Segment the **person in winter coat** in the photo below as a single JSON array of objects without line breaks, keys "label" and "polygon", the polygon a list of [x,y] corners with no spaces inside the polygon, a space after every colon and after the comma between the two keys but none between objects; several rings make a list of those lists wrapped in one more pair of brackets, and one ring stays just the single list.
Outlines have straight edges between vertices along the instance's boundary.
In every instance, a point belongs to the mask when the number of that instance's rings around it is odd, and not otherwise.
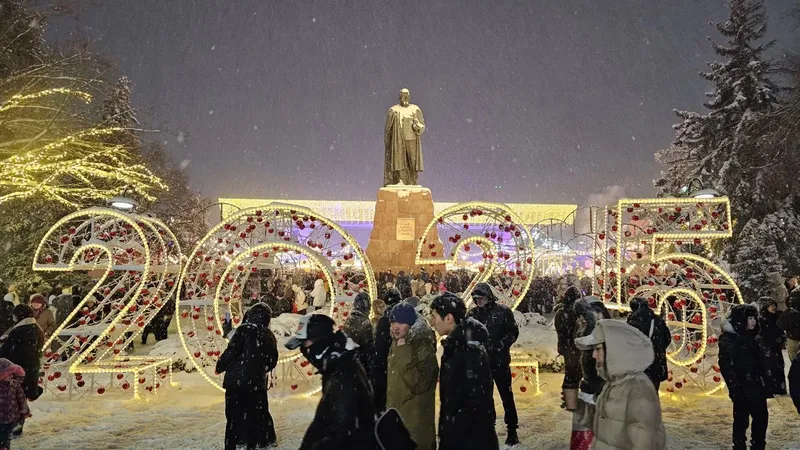
[{"label": "person in winter coat", "polygon": [[13,301],[13,294],[7,293],[1,301],[0,299],[0,336],[4,335],[6,331],[12,327],[14,323],[12,314],[14,309],[15,305]]},{"label": "person in winter coat", "polygon": [[[32,401],[38,399],[44,390],[38,386],[44,342],[44,336],[35,319],[33,309],[27,305],[21,304],[16,306],[12,312],[13,319],[15,324],[7,332],[4,339],[0,345],[0,358],[5,358],[22,367],[25,373],[23,384],[23,388],[26,398]],[[14,436],[22,434],[24,421],[19,423],[13,432]]]},{"label": "person in winter coat", "polygon": [[658,392],[660,383],[668,378],[668,373],[666,351],[671,341],[671,333],[663,318],[653,312],[647,300],[640,297],[631,300],[629,305],[631,309],[631,313],[627,319],[627,323],[640,331],[648,337],[652,344],[654,355],[654,362],[645,372],[653,383],[656,390]]},{"label": "person in winter coat", "polygon": [[448,336],[442,343],[444,350],[442,355],[439,382],[440,395],[439,430],[439,450],[497,450],[499,446],[494,424],[496,418],[493,397],[493,384],[489,357],[484,346],[488,344],[489,337],[486,328],[475,319],[466,317],[466,307],[462,299],[448,291],[433,300],[431,304],[431,324],[439,334]]},{"label": "person in winter coat", "polygon": [[357,344],[341,331],[333,332],[335,324],[330,317],[320,314],[313,314],[302,317],[296,334],[285,344],[290,351],[299,348],[304,356],[322,374],[322,395],[313,420],[309,426],[301,443],[300,450],[374,450],[377,446],[374,429],[376,413],[372,391],[368,377],[357,357]]},{"label": "person in winter coat", "polygon": [[223,384],[225,391],[225,413],[227,421],[225,435],[225,450],[237,449],[237,445],[246,445],[247,449],[262,448],[266,446],[275,445],[277,440],[273,421],[269,411],[267,387],[267,374],[276,367],[278,360],[277,341],[269,326],[271,315],[270,307],[262,303],[257,303],[250,308],[245,315],[243,324],[234,331],[229,343],[217,362],[216,369],[217,373],[225,373]]},{"label": "person in winter coat", "polygon": [[361,292],[355,298],[353,302],[353,306],[343,328],[344,333],[351,337],[358,346],[358,358],[367,373],[370,373],[374,356],[374,335],[370,318],[371,302],[368,293]]},{"label": "person in winter coat", "polygon": [[779,317],[778,304],[772,297],[762,297],[759,301],[759,324],[760,330],[757,339],[763,353],[768,373],[766,379],[768,392],[773,395],[787,395],[786,387],[785,366],[783,355],[783,350],[786,340],[785,332],[777,326],[777,322]]},{"label": "person in winter coat", "polygon": [[298,314],[305,315],[307,312],[309,306],[306,297],[306,295],[300,286],[296,284],[292,284],[291,289],[293,293],[293,311]]},{"label": "person in winter coat", "polygon": [[489,335],[489,340],[485,346],[490,360],[492,376],[503,403],[505,413],[504,420],[508,430],[506,445],[511,446],[518,444],[519,440],[516,431],[518,427],[518,417],[512,389],[512,382],[510,366],[510,347],[517,339],[519,335],[519,329],[512,310],[508,307],[498,303],[489,283],[482,282],[477,284],[472,293],[473,302],[478,306],[469,311],[468,316],[477,320],[487,328]]},{"label": "person in winter coat", "polygon": [[34,311],[34,318],[44,334],[45,341],[50,338],[50,337],[57,327],[55,322],[55,318],[53,312],[49,308],[46,300],[44,296],[40,294],[34,294],[31,298],[30,305]]},{"label": "person in winter coat", "polygon": [[390,316],[392,308],[401,301],[401,295],[398,289],[392,288],[387,291],[383,300],[386,306],[383,316],[381,316],[376,325],[375,332],[374,349],[375,347],[371,377],[376,407],[379,412],[385,411],[386,400],[388,357],[392,342],[392,338],[390,328]]},{"label": "person in winter coat", "polygon": [[733,424],[732,437],[734,450],[747,449],[746,434],[750,420],[752,420],[750,449],[764,449],[766,444],[766,434],[768,423],[767,397],[772,397],[766,384],[767,372],[765,361],[756,338],[759,333],[758,312],[755,306],[746,304],[733,306],[728,318],[723,324],[722,333],[719,339],[719,358],[718,363],[729,392],[729,396],[733,402]]},{"label": "person in winter coat", "polygon": [[581,363],[581,351],[575,346],[574,341],[577,316],[573,309],[573,304],[581,298],[581,293],[574,285],[566,291],[555,308],[554,324],[557,334],[557,351],[564,358],[565,368],[565,373],[562,385],[562,393],[567,411],[574,411],[577,407],[578,390],[582,376]]},{"label": "person in winter coat", "polygon": [[789,390],[793,403],[799,414],[800,414],[800,357],[796,356],[791,362],[788,378],[789,386]]},{"label": "person in winter coat", "polygon": [[321,273],[314,282],[313,288],[310,294],[313,300],[312,306],[313,310],[311,312],[318,310],[324,307],[327,297],[327,292],[325,288],[324,276]]},{"label": "person in winter coat", "polygon": [[800,290],[796,289],[791,291],[788,302],[790,306],[786,311],[782,312],[777,321],[777,326],[786,332],[787,342],[786,346],[790,360],[794,358],[800,349]]},{"label": "person in winter coat", "polygon": [[391,330],[394,340],[392,344],[388,361],[387,396],[387,408],[396,408],[412,438],[417,444],[416,450],[436,450],[435,407],[435,391],[439,370],[436,354],[436,337],[426,320],[408,303],[400,303],[391,311]]},{"label": "person in winter coat", "polygon": [[10,449],[11,436],[17,424],[24,422],[25,419],[31,416],[26,397],[22,385],[25,374],[23,368],[4,358],[0,358],[0,449]]},{"label": "person in winter coat", "polygon": [[769,277],[771,296],[776,303],[778,311],[783,311],[787,309],[786,303],[789,295],[789,292],[784,284],[785,280],[778,272],[770,272]]},{"label": "person in winter coat", "polygon": [[597,399],[596,412],[593,426],[595,442],[593,448],[597,450],[626,449],[642,450],[646,449],[659,450],[666,448],[666,432],[662,421],[660,401],[652,382],[644,371],[655,361],[650,339],[635,328],[621,321],[610,319],[600,319],[589,336],[575,338],[576,346],[585,351],[591,350],[596,364],[596,369],[605,382],[602,391]]},{"label": "person in winter coat", "polygon": [[[571,450],[588,450],[594,437],[593,429],[596,405],[596,400],[604,385],[604,380],[598,373],[596,364],[591,350],[580,350],[580,372],[579,389],[577,395],[577,405],[573,411],[572,420],[572,433],[570,443]],[[573,304],[572,313],[575,318],[573,339],[587,336],[591,334],[599,320],[611,318],[610,314],[602,300],[594,296],[585,296]]]}]

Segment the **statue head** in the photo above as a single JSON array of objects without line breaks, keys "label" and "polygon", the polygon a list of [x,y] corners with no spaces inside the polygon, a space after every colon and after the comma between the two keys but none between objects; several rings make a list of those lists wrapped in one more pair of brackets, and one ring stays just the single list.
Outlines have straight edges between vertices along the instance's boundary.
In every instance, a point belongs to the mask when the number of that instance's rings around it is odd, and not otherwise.
[{"label": "statue head", "polygon": [[400,105],[403,106],[408,106],[410,103],[410,91],[406,88],[404,88],[400,90],[399,97]]}]

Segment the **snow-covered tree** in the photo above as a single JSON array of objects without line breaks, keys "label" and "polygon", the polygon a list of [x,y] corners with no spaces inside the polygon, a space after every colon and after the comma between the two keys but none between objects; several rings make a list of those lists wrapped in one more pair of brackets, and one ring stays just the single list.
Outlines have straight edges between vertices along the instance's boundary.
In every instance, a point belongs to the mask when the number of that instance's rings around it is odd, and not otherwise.
[{"label": "snow-covered tree", "polygon": [[747,299],[770,294],[769,272],[785,273],[800,270],[795,252],[800,240],[800,215],[795,195],[798,185],[795,180],[797,156],[787,146],[797,146],[776,134],[786,102],[781,102],[778,88],[770,78],[774,71],[773,63],[765,58],[765,52],[775,41],[763,41],[767,30],[764,0],[731,0],[729,4],[730,16],[725,22],[716,24],[716,29],[725,39],[724,44],[711,40],[711,45],[720,59],[709,64],[709,71],[700,74],[714,86],[704,105],[705,113],[675,111],[681,120],[675,127],[677,136],[671,146],[656,153],[656,159],[665,167],[656,183],[662,194],[673,194],[696,178],[706,187],[718,190],[730,197],[734,221],[733,238],[724,244],[722,255],[730,264]]},{"label": "snow-covered tree", "polygon": [[775,41],[760,43],[766,32],[766,18],[763,0],[732,0],[729,4],[730,16],[727,21],[716,24],[716,29],[727,41],[723,45],[711,40],[712,49],[723,59],[709,64],[710,71],[700,74],[713,84],[713,90],[706,94],[710,99],[704,103],[707,114],[684,111],[675,111],[681,121],[676,126],[676,138],[670,147],[657,152],[656,159],[666,167],[656,185],[664,194],[673,194],[697,177],[704,186],[714,188],[732,197],[735,215],[749,204],[748,193],[737,199],[732,187],[741,186],[740,191],[747,192],[753,179],[743,179],[741,171],[748,167],[751,134],[754,130],[750,125],[762,114],[771,111],[777,102],[777,88],[770,79],[771,63],[764,59],[764,53]]}]

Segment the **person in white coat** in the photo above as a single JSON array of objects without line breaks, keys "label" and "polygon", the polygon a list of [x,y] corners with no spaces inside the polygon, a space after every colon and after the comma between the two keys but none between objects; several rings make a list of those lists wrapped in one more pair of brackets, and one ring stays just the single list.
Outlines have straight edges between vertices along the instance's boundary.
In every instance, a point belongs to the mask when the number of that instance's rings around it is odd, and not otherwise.
[{"label": "person in white coat", "polygon": [[325,304],[327,297],[327,293],[325,287],[325,283],[321,276],[315,280],[313,289],[310,294],[313,300],[312,306],[309,312],[321,309]]},{"label": "person in white coat", "polygon": [[307,312],[309,306],[306,298],[306,294],[300,286],[294,283],[291,288],[293,294],[294,309],[297,314],[305,315]]}]

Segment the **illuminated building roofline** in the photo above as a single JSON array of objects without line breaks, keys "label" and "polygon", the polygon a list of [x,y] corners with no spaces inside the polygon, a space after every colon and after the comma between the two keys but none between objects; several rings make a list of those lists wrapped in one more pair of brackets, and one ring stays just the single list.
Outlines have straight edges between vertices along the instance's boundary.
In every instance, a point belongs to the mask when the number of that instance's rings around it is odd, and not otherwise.
[{"label": "illuminated building roofline", "polygon": [[[275,202],[286,204],[294,204],[311,209],[326,217],[338,223],[372,223],[375,212],[375,201],[308,200],[266,199],[220,198],[217,200],[221,205],[223,217],[227,217],[237,208],[241,209],[262,206]],[[505,204],[518,215],[526,225],[533,225],[547,219],[564,219],[566,225],[572,225],[574,218],[573,212],[577,209],[577,205],[571,204],[536,204],[507,203]],[[441,202],[434,202],[434,216],[442,211],[455,205],[457,203]]]}]

